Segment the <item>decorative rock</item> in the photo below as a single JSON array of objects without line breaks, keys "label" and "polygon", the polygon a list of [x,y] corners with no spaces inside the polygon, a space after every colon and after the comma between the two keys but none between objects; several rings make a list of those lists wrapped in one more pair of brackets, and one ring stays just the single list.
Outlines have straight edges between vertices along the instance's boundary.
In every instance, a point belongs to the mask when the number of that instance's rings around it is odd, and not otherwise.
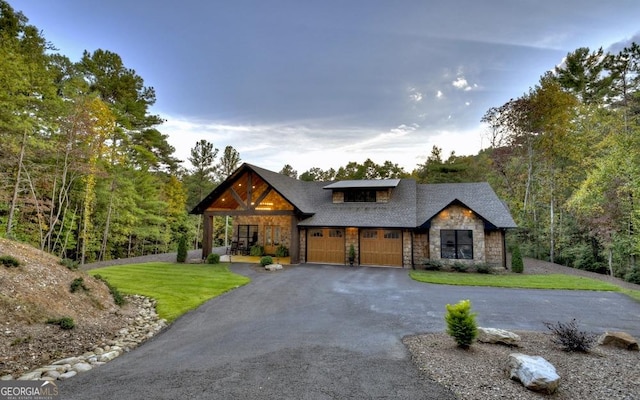
[{"label": "decorative rock", "polygon": [[51,378],[54,380],[58,379],[61,375],[61,373],[55,370],[50,370],[52,371],[47,371],[44,376],[46,378]]},{"label": "decorative rock", "polygon": [[5,375],[1,377],[0,376],[0,381],[3,381],[14,380],[14,377],[11,375]]},{"label": "decorative rock", "polygon": [[85,362],[81,362],[74,365],[73,364],[72,370],[78,372],[85,372],[91,370],[93,367],[89,364]]},{"label": "decorative rock", "polygon": [[40,371],[31,371],[19,377],[17,380],[35,380],[39,379],[42,375],[42,372]]},{"label": "decorative rock", "polygon": [[68,364],[72,365],[80,361],[80,358],[78,357],[69,357],[71,358],[67,358],[56,361],[51,364],[54,365],[63,365]]},{"label": "decorative rock", "polygon": [[516,346],[521,339],[518,335],[509,331],[495,328],[490,328],[478,327],[478,334],[477,341],[484,343],[491,343],[493,344],[498,343],[507,345],[512,346]]},{"label": "decorative rock", "polygon": [[99,355],[98,361],[102,362],[106,362],[112,360],[117,357],[118,357],[120,353],[116,351],[112,351],[105,353],[100,356]]},{"label": "decorative rock", "polygon": [[77,372],[73,370],[67,372],[63,374],[62,374],[57,378],[60,380],[64,380],[72,377],[78,374],[77,373]]},{"label": "decorative rock", "polygon": [[559,384],[560,377],[556,372],[555,367],[545,359],[539,356],[531,356],[519,353],[512,353],[509,355],[508,368],[510,378],[519,381],[527,388],[534,391],[550,394],[554,393]]},{"label": "decorative rock", "polygon": [[629,350],[635,351],[639,351],[639,346],[637,341],[634,337],[629,334],[625,332],[605,332],[599,339],[598,343],[601,345],[609,345]]},{"label": "decorative rock", "polygon": [[283,268],[284,267],[280,264],[270,264],[265,266],[265,269],[271,271],[282,270]]}]

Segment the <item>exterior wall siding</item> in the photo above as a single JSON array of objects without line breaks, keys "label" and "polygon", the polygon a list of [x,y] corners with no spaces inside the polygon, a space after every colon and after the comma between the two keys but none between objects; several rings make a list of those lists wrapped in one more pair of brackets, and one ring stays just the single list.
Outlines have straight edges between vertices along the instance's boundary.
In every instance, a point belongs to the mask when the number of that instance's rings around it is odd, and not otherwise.
[{"label": "exterior wall siding", "polygon": [[[445,262],[452,262],[456,261],[468,263],[479,262],[485,262],[485,241],[484,222],[470,210],[464,207],[457,205],[452,205],[439,213],[432,221],[429,231],[429,250],[430,258],[435,259],[440,259]],[[444,229],[461,230],[472,230],[473,238],[473,260],[451,259],[441,259],[441,252],[440,231]]]}]

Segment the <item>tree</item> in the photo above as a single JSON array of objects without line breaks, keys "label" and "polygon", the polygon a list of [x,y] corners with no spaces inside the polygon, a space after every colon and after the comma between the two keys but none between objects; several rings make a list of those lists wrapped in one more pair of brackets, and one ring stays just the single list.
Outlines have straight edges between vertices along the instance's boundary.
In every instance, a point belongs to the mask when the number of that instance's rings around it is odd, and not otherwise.
[{"label": "tree", "polygon": [[221,182],[231,175],[238,167],[241,161],[239,153],[231,146],[226,146],[223,154],[216,168],[217,181]]},{"label": "tree", "polygon": [[616,75],[604,73],[611,56],[605,53],[601,47],[596,52],[590,52],[589,48],[581,47],[574,51],[567,54],[563,64],[555,67],[555,78],[562,87],[577,97],[585,104],[598,103],[602,104],[611,93],[611,86]]},{"label": "tree", "polygon": [[291,165],[287,164],[286,163],[280,172],[279,170],[279,173],[290,177],[296,179],[297,179],[298,175],[297,171],[293,169],[293,168]]}]

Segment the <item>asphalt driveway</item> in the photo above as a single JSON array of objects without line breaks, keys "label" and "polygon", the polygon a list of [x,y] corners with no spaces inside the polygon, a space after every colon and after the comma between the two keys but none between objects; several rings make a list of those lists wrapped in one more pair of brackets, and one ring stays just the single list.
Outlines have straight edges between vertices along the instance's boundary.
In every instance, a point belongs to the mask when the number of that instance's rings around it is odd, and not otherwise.
[{"label": "asphalt driveway", "polygon": [[258,271],[247,265],[234,264],[232,268],[235,272],[250,276],[252,283],[215,299],[177,320],[170,328],[135,350],[103,366],[60,383],[59,390],[62,399],[416,399],[454,399],[453,394],[421,375],[411,363],[408,353],[401,342],[402,336],[424,332],[444,330],[444,305],[469,298],[476,312],[479,325],[518,330],[546,330],[543,321],[557,322],[577,318],[582,328],[594,331],[623,330],[640,337],[640,305],[621,294],[602,292],[523,290],[430,285],[411,281],[407,270],[306,265],[272,273]]}]

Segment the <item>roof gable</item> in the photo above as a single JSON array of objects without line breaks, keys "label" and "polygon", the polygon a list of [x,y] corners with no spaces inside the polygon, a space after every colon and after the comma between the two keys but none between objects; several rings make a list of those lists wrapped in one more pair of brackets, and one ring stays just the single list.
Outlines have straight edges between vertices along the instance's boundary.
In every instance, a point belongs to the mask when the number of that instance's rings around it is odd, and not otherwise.
[{"label": "roof gable", "polygon": [[417,225],[423,227],[428,225],[429,221],[445,208],[454,203],[459,202],[476,213],[486,222],[497,228],[513,228],[517,227],[511,216],[507,207],[498,197],[487,182],[478,183],[456,183],[419,185],[418,196],[418,202]]}]

